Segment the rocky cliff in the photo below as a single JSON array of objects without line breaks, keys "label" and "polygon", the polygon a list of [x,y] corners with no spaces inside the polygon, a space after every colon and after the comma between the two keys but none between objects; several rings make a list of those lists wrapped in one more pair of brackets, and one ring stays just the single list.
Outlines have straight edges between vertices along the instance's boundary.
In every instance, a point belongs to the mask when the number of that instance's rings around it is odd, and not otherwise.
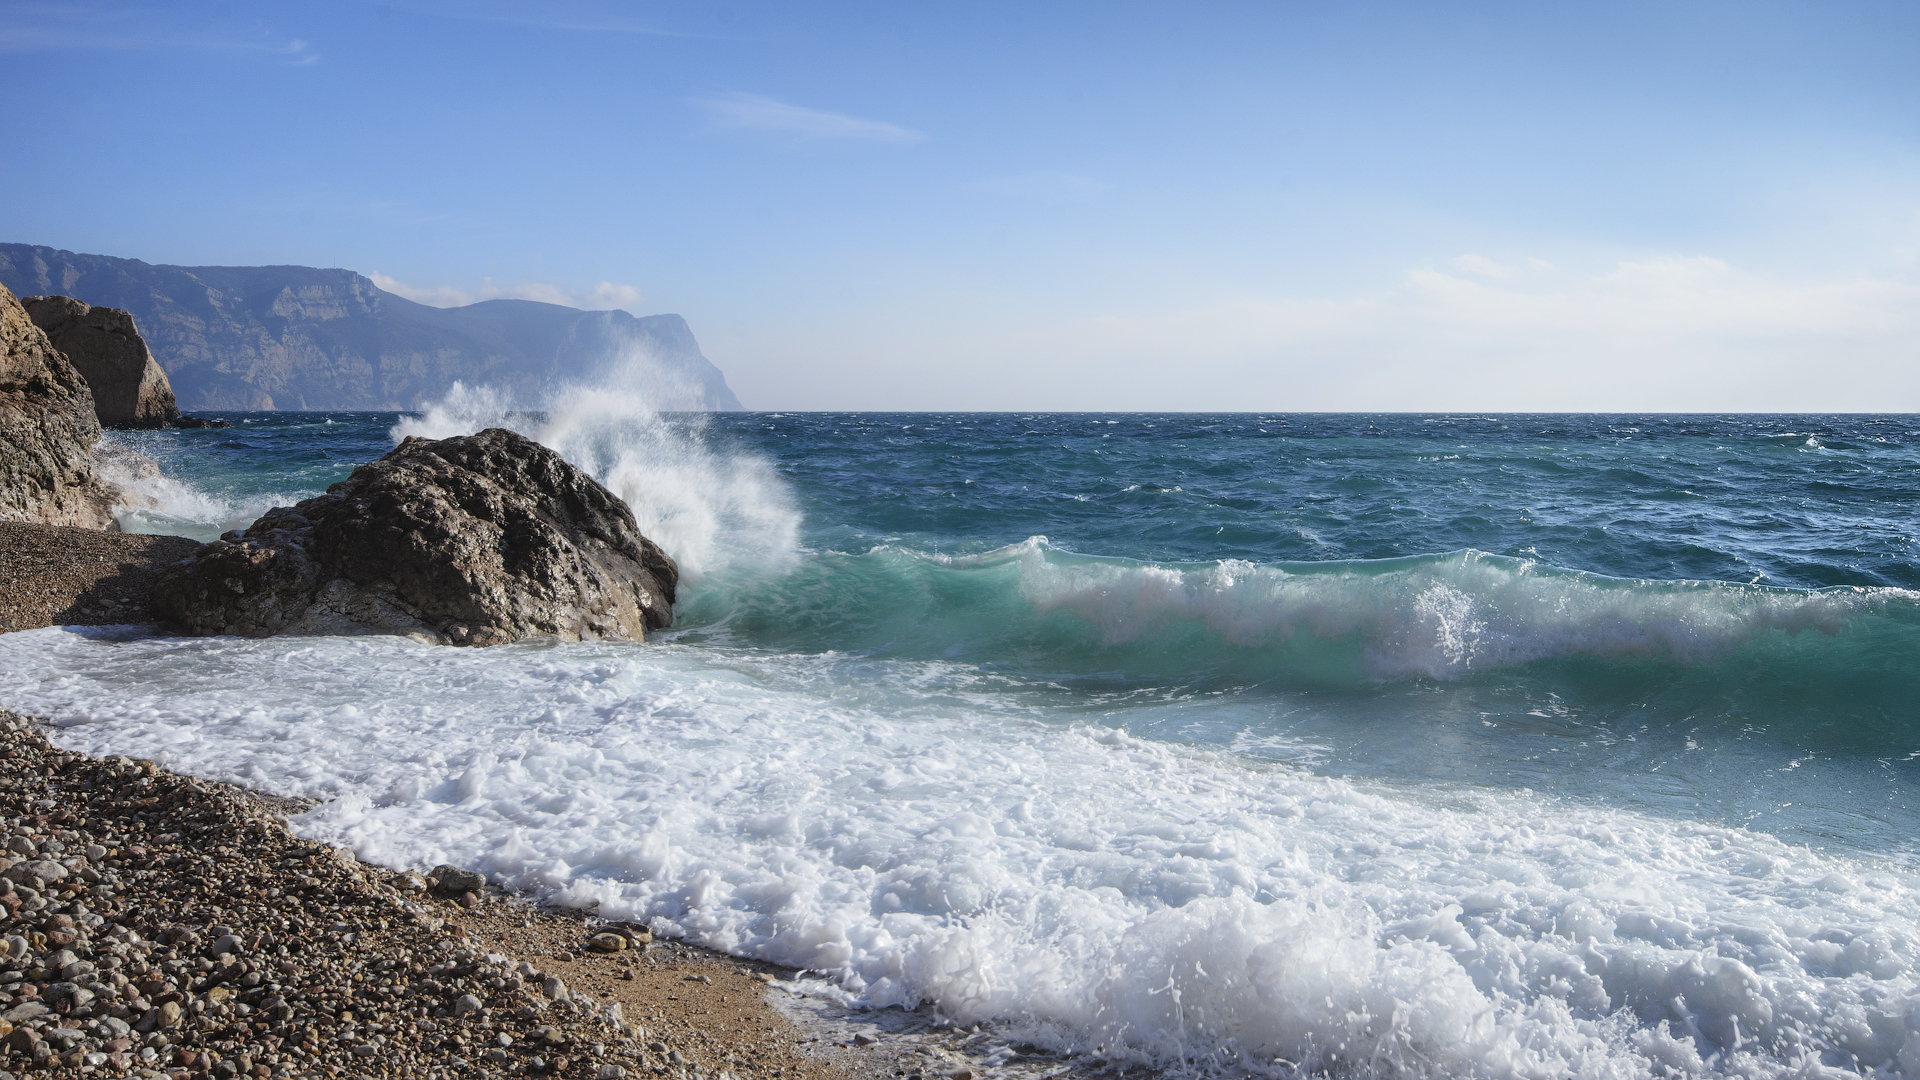
[{"label": "rocky cliff", "polygon": [[23,294],[57,293],[132,312],[182,406],[189,411],[235,409],[411,409],[441,398],[455,381],[492,386],[524,404],[537,406],[551,390],[569,382],[606,383],[614,373],[650,405],[661,409],[726,410],[742,408],[719,370],[703,356],[686,322],[678,315],[633,316],[623,311],[586,311],[530,301],[497,299],[450,310],[428,307],[380,290],[368,278],[348,270],[301,267],[182,267],[19,244],[0,244],[0,283]]},{"label": "rocky cliff", "polygon": [[179,412],[169,381],[135,328],[133,317],[125,310],[93,306],[69,296],[29,296],[22,302],[31,319],[84,378],[92,393],[98,421],[105,427],[138,428],[161,428],[178,418]]},{"label": "rocky cliff", "polygon": [[91,450],[102,436],[92,397],[85,381],[33,322],[11,291],[0,285],[0,519],[108,529],[115,526],[110,511],[116,493],[96,474]]}]

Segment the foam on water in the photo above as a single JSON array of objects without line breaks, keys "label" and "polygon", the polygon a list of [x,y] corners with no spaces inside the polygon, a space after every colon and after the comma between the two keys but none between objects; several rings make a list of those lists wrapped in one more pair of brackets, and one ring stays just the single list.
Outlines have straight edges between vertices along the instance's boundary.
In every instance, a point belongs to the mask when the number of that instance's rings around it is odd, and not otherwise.
[{"label": "foam on water", "polygon": [[186,536],[206,542],[231,529],[244,528],[275,505],[289,505],[298,499],[277,491],[238,495],[213,493],[177,476],[170,476],[123,432],[109,432],[94,455],[102,478],[119,489],[120,497],[112,511],[118,525],[123,532]]},{"label": "foam on water", "polygon": [[379,639],[187,640],[48,629],[0,637],[11,706],[55,718],[61,744],[90,752],[144,754],[193,773],[328,800],[295,826],[393,866],[461,862],[553,900],[648,918],[668,934],[825,973],[853,997],[877,1005],[931,1002],[957,1021],[992,1020],[1042,1045],[1182,1069],[1452,1076],[1823,1075],[1862,1068],[1920,1073],[1920,881],[1890,865],[1793,848],[1763,834],[1518,793],[1342,780],[1056,718],[1041,689],[964,664],[662,646],[533,644],[460,651]]}]

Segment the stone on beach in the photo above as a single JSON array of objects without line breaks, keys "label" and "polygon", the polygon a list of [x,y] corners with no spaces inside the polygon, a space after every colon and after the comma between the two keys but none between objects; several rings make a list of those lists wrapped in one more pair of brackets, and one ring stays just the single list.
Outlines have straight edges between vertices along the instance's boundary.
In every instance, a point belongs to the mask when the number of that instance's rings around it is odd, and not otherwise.
[{"label": "stone on beach", "polygon": [[219,541],[162,573],[153,590],[153,608],[164,620],[192,635],[401,634],[436,643],[489,646],[544,634],[564,640],[643,640],[646,631],[670,626],[678,571],[672,559],[641,533],[627,504],[558,454],[509,430],[497,429],[441,440],[411,438],[314,499],[270,511],[236,539]]},{"label": "stone on beach", "polygon": [[477,872],[443,864],[436,867],[427,875],[427,879],[435,888],[447,893],[462,894],[483,889],[486,883],[485,878]]}]

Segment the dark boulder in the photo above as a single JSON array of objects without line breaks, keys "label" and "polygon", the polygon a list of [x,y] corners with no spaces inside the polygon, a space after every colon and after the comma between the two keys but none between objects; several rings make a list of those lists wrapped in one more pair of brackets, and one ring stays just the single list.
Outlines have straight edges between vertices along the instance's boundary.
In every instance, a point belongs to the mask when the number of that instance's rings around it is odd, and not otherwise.
[{"label": "dark boulder", "polygon": [[188,634],[262,637],[283,633],[397,633],[443,643],[486,646],[543,634],[565,639],[643,639],[646,630],[669,626],[678,574],[674,561],[640,533],[628,505],[558,454],[509,430],[492,429],[441,441],[411,438],[314,499],[271,511],[234,539],[221,540],[163,573],[154,587],[152,609]]},{"label": "dark boulder", "polygon": [[88,382],[101,426],[115,428],[163,428],[180,416],[168,378],[137,331],[131,315],[122,309],[92,306],[69,296],[38,296],[25,298],[23,303],[31,318]]},{"label": "dark boulder", "polygon": [[0,520],[113,529],[111,510],[117,493],[96,472],[92,451],[101,436],[90,390],[81,376],[32,321],[13,293],[0,285]]}]

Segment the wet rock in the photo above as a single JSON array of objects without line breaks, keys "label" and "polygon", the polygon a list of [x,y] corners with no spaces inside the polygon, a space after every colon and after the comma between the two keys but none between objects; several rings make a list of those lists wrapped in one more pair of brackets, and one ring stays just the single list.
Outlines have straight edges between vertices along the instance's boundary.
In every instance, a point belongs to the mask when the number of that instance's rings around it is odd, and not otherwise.
[{"label": "wet rock", "polygon": [[552,451],[503,428],[439,441],[410,438],[378,461],[361,467],[321,497],[269,512],[247,529],[239,542],[218,541],[164,572],[154,587],[152,606],[163,619],[191,634],[394,633],[439,643],[485,646],[543,634],[565,639],[643,639],[646,631],[670,625],[678,571],[672,560],[640,532],[626,503]]},{"label": "wet rock", "polygon": [[481,890],[485,885],[485,877],[478,872],[454,867],[450,865],[443,864],[436,867],[426,876],[435,889],[447,894],[458,894]]}]

